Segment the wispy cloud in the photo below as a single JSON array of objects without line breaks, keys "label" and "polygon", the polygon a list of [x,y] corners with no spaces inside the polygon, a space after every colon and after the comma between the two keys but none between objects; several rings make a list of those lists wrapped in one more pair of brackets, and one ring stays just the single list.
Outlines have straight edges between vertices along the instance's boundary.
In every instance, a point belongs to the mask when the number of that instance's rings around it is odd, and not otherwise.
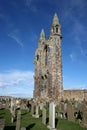
[{"label": "wispy cloud", "polygon": [[10,70],[12,71],[3,72],[5,73],[0,73],[0,95],[3,95],[1,96],[5,95],[9,96],[22,97],[33,97],[34,82],[33,77],[34,73],[32,71],[28,71],[14,70]]},{"label": "wispy cloud", "polygon": [[[68,37],[72,38],[73,45],[71,54],[69,55],[72,61],[80,56],[87,57],[87,48],[86,50],[85,45],[87,41],[87,35],[86,37],[87,32],[87,28],[84,24],[84,20],[82,19],[85,19],[87,2],[86,0],[81,1],[77,0],[76,1],[70,0],[67,5],[65,2],[63,13],[62,11],[62,16],[63,14],[62,18],[65,24],[65,26],[71,25],[70,28],[70,34],[69,32],[65,34],[69,36]],[[75,16],[75,11],[77,12]]]},{"label": "wispy cloud", "polygon": [[75,47],[77,50],[79,56],[82,56],[87,57],[87,49],[83,46],[86,44],[87,40],[86,33],[87,35],[87,28],[84,26],[85,25],[80,22],[81,21],[75,20],[75,22],[73,26],[72,32],[73,36],[73,39],[75,43]]},{"label": "wispy cloud", "polygon": [[11,87],[16,86],[21,84],[27,86],[31,87],[33,84],[33,72],[31,71],[27,71],[13,70],[14,71],[9,71],[5,73],[0,73],[0,87],[4,88],[7,87]]},{"label": "wispy cloud", "polygon": [[29,88],[23,89],[24,88],[17,89],[16,87],[16,91],[12,91],[12,90],[7,93],[8,96],[10,96],[10,95],[14,97],[32,97],[33,93],[34,92],[28,89]]},{"label": "wispy cloud", "polygon": [[27,6],[31,11],[36,12],[37,10],[36,6],[33,4],[33,0],[24,0],[25,2],[25,6]]},{"label": "wispy cloud", "polygon": [[9,21],[9,16],[5,14],[0,12],[0,20],[3,20],[4,22],[10,24],[8,23]]},{"label": "wispy cloud", "polygon": [[17,44],[21,47],[25,46],[23,44],[23,43],[19,37],[18,38],[17,30],[14,30],[14,31],[8,34],[8,38],[9,37],[15,40]]},{"label": "wispy cloud", "polygon": [[28,6],[30,6],[33,0],[25,0],[25,4]]},{"label": "wispy cloud", "polygon": [[65,86],[64,89],[67,90],[82,90],[87,89],[87,86],[85,85],[80,85],[76,86]]},{"label": "wispy cloud", "polygon": [[69,56],[72,61],[75,61],[76,55],[75,57],[75,53],[71,53]]}]

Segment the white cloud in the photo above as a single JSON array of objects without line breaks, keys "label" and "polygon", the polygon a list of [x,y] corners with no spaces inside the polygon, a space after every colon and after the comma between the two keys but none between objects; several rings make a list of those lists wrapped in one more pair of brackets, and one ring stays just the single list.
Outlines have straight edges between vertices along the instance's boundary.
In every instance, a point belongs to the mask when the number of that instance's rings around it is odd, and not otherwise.
[{"label": "white cloud", "polygon": [[15,97],[33,97],[32,94],[33,96],[33,91],[29,91],[28,87],[27,90],[22,88],[18,89],[16,87],[16,91],[9,91],[7,94],[8,96],[11,95]]},{"label": "white cloud", "polygon": [[33,84],[33,72],[31,71],[25,71],[15,70],[11,70],[13,71],[9,71],[5,73],[0,73],[0,87],[4,88],[6,87],[10,87],[13,86],[11,87],[16,86],[22,84],[23,85],[31,87]]},{"label": "white cloud", "polygon": [[87,86],[83,85],[80,85],[76,86],[65,86],[64,89],[67,90],[82,90],[87,89]]},{"label": "white cloud", "polygon": [[3,73],[0,73],[0,95],[4,96],[8,95],[7,96],[24,97],[33,97],[34,81],[33,77],[34,73],[32,71],[28,71],[14,70],[10,70],[12,71],[7,71]]}]

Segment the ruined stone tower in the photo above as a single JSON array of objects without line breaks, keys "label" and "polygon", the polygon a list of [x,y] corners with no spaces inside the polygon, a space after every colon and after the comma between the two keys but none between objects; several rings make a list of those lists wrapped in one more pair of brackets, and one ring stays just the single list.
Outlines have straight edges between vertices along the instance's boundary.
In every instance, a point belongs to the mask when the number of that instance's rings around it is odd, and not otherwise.
[{"label": "ruined stone tower", "polygon": [[61,28],[57,14],[55,14],[53,20],[51,29],[49,38],[47,39],[45,38],[45,34],[43,28],[41,32],[39,41],[37,50],[36,50],[34,63],[35,65],[34,83],[34,98],[54,100],[60,101],[62,98],[63,91],[62,80],[62,64],[61,47],[61,39],[62,37],[61,32]]}]

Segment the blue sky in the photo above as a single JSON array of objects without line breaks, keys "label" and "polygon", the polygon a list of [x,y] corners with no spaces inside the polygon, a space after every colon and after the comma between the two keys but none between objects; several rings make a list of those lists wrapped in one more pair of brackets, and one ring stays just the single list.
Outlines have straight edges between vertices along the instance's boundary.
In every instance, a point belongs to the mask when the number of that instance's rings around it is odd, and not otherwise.
[{"label": "blue sky", "polygon": [[41,29],[44,28],[47,39],[50,33],[50,30],[52,23],[53,16],[55,12],[57,13],[59,18],[62,29],[62,37],[63,35],[62,44],[62,52],[63,74],[63,85],[64,89],[87,89],[87,0],[60,0],[62,1],[54,0],[4,0],[0,0],[0,95],[7,95],[21,97],[33,97],[34,79],[33,81],[34,69],[34,63],[33,65],[35,51],[38,46],[38,42],[40,34]]}]

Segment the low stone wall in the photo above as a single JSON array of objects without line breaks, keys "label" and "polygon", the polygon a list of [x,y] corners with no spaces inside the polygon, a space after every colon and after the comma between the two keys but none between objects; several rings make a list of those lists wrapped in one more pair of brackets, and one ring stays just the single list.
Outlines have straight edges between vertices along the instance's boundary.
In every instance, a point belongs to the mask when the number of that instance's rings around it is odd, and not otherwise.
[{"label": "low stone wall", "polygon": [[87,90],[64,90],[64,91],[63,95],[64,93],[63,98],[66,99],[70,100],[74,99],[78,101],[78,100],[81,101],[85,99],[86,101],[87,99]]}]

